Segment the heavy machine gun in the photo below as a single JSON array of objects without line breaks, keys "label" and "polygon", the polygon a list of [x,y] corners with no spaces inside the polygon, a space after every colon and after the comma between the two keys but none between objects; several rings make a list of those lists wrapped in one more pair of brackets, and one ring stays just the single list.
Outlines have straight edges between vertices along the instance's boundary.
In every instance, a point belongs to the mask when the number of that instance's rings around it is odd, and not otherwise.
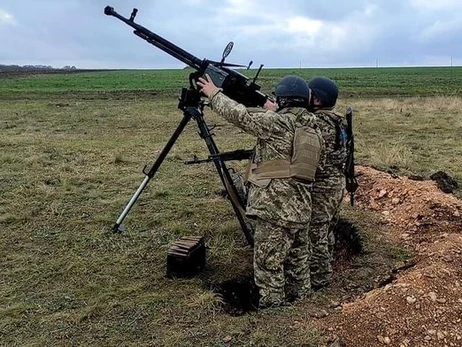
[{"label": "heavy machine gun", "polygon": [[[190,120],[194,118],[199,129],[199,134],[205,142],[210,154],[206,161],[213,162],[244,234],[248,244],[253,246],[253,239],[252,226],[245,214],[245,204],[235,185],[225,162],[229,160],[242,160],[248,158],[251,153],[247,150],[239,150],[231,155],[221,155],[213,138],[213,128],[208,126],[203,117],[204,102],[201,98],[201,94],[196,82],[198,78],[206,74],[210,76],[216,86],[220,87],[227,96],[248,107],[263,106],[269,97],[260,91],[260,86],[255,82],[263,66],[261,64],[253,80],[231,68],[244,66],[223,62],[233,48],[232,41],[227,45],[224,51],[220,62],[204,59],[200,59],[133,21],[138,11],[134,8],[129,19],[119,15],[112,7],[108,6],[104,9],[104,14],[116,17],[135,29],[133,33],[196,70],[189,75],[189,88],[183,88],[179,100],[178,108],[183,111],[183,118],[148,172],[144,167],[143,172],[146,176],[118,218],[113,228],[113,232],[120,232],[124,230],[122,223],[130,210],[148,183],[152,179],[172,147]],[[246,67],[249,68],[252,62]]]},{"label": "heavy machine gun", "polygon": [[[116,17],[135,29],[134,34],[179,60],[197,71],[190,75],[190,83],[192,88],[197,89],[196,82],[198,78],[207,74],[210,76],[216,86],[223,89],[223,93],[238,102],[248,107],[263,106],[266,101],[268,96],[260,91],[260,86],[255,82],[263,66],[261,65],[257,72],[256,76],[251,80],[246,76],[231,68],[234,67],[245,67],[242,65],[232,64],[224,62],[225,58],[229,55],[233,47],[233,42],[229,42],[224,51],[220,62],[204,59],[200,59],[144,27],[134,22],[138,10],[135,8],[132,12],[130,18],[126,18],[117,13],[112,7],[108,6],[104,10],[104,14]],[[248,68],[253,63],[249,62]]]}]

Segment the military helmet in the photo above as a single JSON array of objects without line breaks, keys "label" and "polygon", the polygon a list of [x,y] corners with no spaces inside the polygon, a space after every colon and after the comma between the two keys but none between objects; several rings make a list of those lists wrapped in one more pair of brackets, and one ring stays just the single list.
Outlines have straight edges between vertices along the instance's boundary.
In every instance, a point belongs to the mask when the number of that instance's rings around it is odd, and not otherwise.
[{"label": "military helmet", "polygon": [[309,91],[308,85],[304,79],[300,77],[293,75],[289,75],[284,77],[283,77],[277,85],[275,89],[274,94],[277,98],[299,98],[308,99]]},{"label": "military helmet", "polygon": [[321,100],[322,106],[329,107],[333,107],[336,103],[339,91],[337,86],[334,81],[326,77],[314,77],[308,81],[308,85],[311,90],[312,94],[314,94],[317,98]]}]

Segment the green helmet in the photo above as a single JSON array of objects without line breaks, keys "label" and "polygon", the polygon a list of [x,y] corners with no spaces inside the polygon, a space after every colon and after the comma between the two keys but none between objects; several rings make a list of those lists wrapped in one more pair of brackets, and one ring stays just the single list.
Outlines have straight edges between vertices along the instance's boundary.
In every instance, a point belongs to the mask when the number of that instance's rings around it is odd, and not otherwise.
[{"label": "green helmet", "polygon": [[338,96],[339,91],[337,86],[334,81],[326,77],[315,77],[308,81],[308,85],[311,90],[312,94],[314,94],[317,98],[321,100],[322,106],[327,107],[331,107],[335,106]]},{"label": "green helmet", "polygon": [[308,85],[304,79],[300,77],[293,75],[290,75],[283,77],[277,85],[275,89],[274,94],[277,98],[291,98],[304,99],[308,101],[309,90]]}]

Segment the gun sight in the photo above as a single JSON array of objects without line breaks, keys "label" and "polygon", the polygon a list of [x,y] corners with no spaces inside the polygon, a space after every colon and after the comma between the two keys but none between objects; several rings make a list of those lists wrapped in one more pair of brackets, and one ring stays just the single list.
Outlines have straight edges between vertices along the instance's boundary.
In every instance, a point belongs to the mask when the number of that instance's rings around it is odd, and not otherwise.
[{"label": "gun sight", "polygon": [[129,19],[129,21],[133,22],[135,18],[138,11],[136,8],[133,8],[133,10]]}]

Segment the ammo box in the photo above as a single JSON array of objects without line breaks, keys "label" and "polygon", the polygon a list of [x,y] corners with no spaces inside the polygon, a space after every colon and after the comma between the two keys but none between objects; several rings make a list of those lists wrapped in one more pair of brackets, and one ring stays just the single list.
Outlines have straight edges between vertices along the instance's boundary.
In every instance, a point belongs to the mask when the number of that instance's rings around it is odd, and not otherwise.
[{"label": "ammo box", "polygon": [[204,240],[202,236],[185,236],[174,242],[170,248],[167,255],[167,277],[192,277],[205,267],[206,257],[206,249]]}]

